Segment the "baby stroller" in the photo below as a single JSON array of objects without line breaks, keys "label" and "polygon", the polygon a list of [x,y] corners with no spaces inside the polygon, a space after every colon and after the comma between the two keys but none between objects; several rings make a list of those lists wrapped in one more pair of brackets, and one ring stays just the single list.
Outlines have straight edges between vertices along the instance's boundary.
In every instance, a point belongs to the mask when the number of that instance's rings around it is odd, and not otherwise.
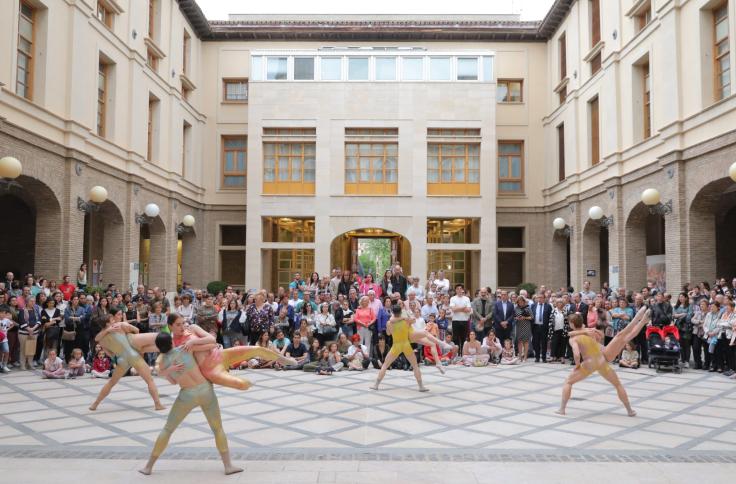
[{"label": "baby stroller", "polygon": [[[680,355],[679,332],[676,326],[671,326],[659,327],[651,326],[646,329],[646,335],[649,357],[649,368],[656,367],[657,372],[660,372],[663,368],[670,369],[675,373],[682,373],[682,368],[680,361]],[[669,335],[671,339],[671,343],[667,344],[665,340]]]}]

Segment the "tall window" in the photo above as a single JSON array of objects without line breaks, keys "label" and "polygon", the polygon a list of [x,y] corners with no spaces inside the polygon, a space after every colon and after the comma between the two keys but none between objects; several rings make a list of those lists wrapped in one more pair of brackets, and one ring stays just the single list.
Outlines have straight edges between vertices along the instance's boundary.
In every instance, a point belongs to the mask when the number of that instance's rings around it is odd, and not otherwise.
[{"label": "tall window", "polygon": [[97,1],[96,17],[105,25],[112,30],[113,24],[113,12],[108,8],[106,4],[101,1]]},{"label": "tall window", "polygon": [[524,277],[525,248],[524,239],[524,227],[498,227],[497,240],[498,251],[497,276],[498,286],[507,288],[519,286],[523,281]]},{"label": "tall window", "polygon": [[597,96],[588,102],[589,120],[590,157],[591,161],[591,165],[597,165],[600,161],[600,150],[599,127],[599,100]]},{"label": "tall window", "polygon": [[101,59],[98,63],[98,85],[97,108],[97,134],[100,136],[106,136],[107,98],[108,98],[108,73],[109,69],[108,64],[103,63]]},{"label": "tall window", "polygon": [[223,102],[238,103],[244,103],[248,101],[248,79],[223,79]]},{"label": "tall window", "polygon": [[182,136],[182,168],[181,172],[182,178],[186,179],[188,172],[188,168],[190,156],[191,136],[192,127],[187,121],[183,121]]},{"label": "tall window", "polygon": [[246,225],[220,225],[218,250],[219,254],[219,265],[220,279],[231,285],[243,285],[245,281],[246,249]]},{"label": "tall window", "polygon": [[222,181],[221,186],[224,188],[245,188],[246,184],[247,151],[247,138],[244,136],[222,136]]},{"label": "tall window", "polygon": [[728,12],[728,2],[725,2],[714,10],[714,31],[715,87],[715,99],[719,100],[729,96],[731,92],[730,67],[730,46]]},{"label": "tall window", "polygon": [[148,112],[147,139],[147,161],[153,161],[156,155],[156,137],[158,129],[157,122],[158,124],[158,113],[159,101],[154,95],[149,95]]},{"label": "tall window", "polygon": [[590,14],[589,12],[590,20],[591,48],[600,42],[601,38],[600,31],[600,0],[589,0]]},{"label": "tall window", "polygon": [[189,72],[191,37],[185,29],[183,36],[182,53],[182,60],[183,64],[182,67],[182,71],[186,76]]},{"label": "tall window", "polygon": [[564,123],[557,126],[558,150],[558,181],[563,181],[565,178],[565,142]]},{"label": "tall window", "polygon": [[652,16],[652,10],[651,1],[647,1],[639,8],[634,17],[636,29],[636,33],[642,30],[650,23]]},{"label": "tall window", "polygon": [[32,96],[33,66],[33,50],[35,10],[28,4],[22,1],[20,3],[19,28],[17,57],[16,94],[30,100]]},{"label": "tall window", "polygon": [[498,190],[500,194],[508,194],[523,193],[524,188],[523,177],[523,149],[524,145],[523,141],[499,141],[498,146]]},{"label": "tall window", "polygon": [[559,38],[558,42],[559,58],[559,69],[560,75],[559,77],[561,81],[567,77],[566,68],[566,35],[564,32]]},{"label": "tall window", "polygon": [[475,196],[480,194],[480,128],[429,128],[427,132],[428,141],[427,154],[427,195]]},{"label": "tall window", "polygon": [[315,143],[264,143],[264,193],[285,194],[314,194],[315,176]]},{"label": "tall window", "polygon": [[643,129],[643,133],[644,139],[651,137],[651,100],[650,91],[651,87],[650,74],[650,66],[648,62],[642,66],[643,76]]},{"label": "tall window", "polygon": [[375,195],[394,194],[398,193],[398,128],[345,128],[345,194]]},{"label": "tall window", "polygon": [[149,0],[148,19],[148,37],[154,41],[156,33],[156,14],[157,4],[156,6],[158,0]]},{"label": "tall window", "polygon": [[497,102],[502,103],[523,102],[523,80],[515,80],[499,79],[497,82]]}]

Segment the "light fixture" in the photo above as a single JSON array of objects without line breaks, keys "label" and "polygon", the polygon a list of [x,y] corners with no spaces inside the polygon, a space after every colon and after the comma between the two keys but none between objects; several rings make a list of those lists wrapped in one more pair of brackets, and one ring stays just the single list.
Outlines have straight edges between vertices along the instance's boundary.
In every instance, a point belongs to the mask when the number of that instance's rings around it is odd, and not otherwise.
[{"label": "light fixture", "polygon": [[567,224],[564,218],[558,217],[553,220],[553,227],[559,235],[568,238],[570,237],[572,232],[572,228]]},{"label": "light fixture", "polygon": [[669,200],[662,205],[660,192],[654,188],[648,188],[643,191],[641,197],[642,202],[648,207],[650,214],[663,216],[672,212],[672,199]]},{"label": "light fixture", "polygon": [[78,196],[77,205],[78,210],[86,213],[90,213],[99,210],[100,205],[106,201],[108,197],[108,192],[103,186],[95,186],[90,189],[88,197],[90,201],[86,201]]},{"label": "light fixture", "polygon": [[602,208],[598,206],[592,206],[589,210],[589,215],[592,220],[599,222],[602,227],[608,227],[613,225],[613,216],[606,217]]},{"label": "light fixture", "polygon": [[729,175],[731,179],[735,182],[736,182],[736,162],[734,162],[729,168]]},{"label": "light fixture", "polygon": [[160,212],[160,208],[154,203],[150,203],[145,206],[143,214],[136,214],[135,219],[136,223],[141,224],[149,224],[158,216]]},{"label": "light fixture", "polygon": [[17,159],[11,156],[0,158],[0,184],[5,190],[9,190],[13,186],[20,186],[15,180],[21,175],[22,169],[22,163]]},{"label": "light fixture", "polygon": [[195,218],[190,214],[184,216],[181,223],[177,224],[176,229],[176,233],[180,234],[191,231],[195,223]]}]

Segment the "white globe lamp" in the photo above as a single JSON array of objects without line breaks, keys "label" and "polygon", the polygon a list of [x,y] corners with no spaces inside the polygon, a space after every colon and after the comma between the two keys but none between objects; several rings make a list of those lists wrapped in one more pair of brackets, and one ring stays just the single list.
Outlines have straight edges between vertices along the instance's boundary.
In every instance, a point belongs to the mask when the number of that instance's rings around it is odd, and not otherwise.
[{"label": "white globe lamp", "polygon": [[95,186],[90,189],[89,194],[89,200],[96,204],[102,204],[107,200],[108,196],[108,192],[104,187],[100,186]]},{"label": "white globe lamp", "polygon": [[731,179],[735,182],[736,182],[736,162],[734,162],[729,168],[729,175]]},{"label": "white globe lamp", "polygon": [[147,204],[144,210],[145,215],[150,218],[154,218],[158,216],[160,212],[160,210],[159,206],[154,203],[150,203],[148,204]]},{"label": "white globe lamp", "polygon": [[15,179],[19,177],[22,171],[22,166],[21,162],[17,159],[13,157],[8,156],[6,157],[0,158],[0,178],[10,179],[11,180]]},{"label": "white globe lamp", "polygon": [[566,224],[565,220],[563,218],[559,217],[553,220],[553,227],[557,230],[561,230],[565,228]]},{"label": "white globe lamp", "polygon": [[654,188],[648,188],[642,192],[641,199],[644,204],[648,206],[655,206],[660,203],[661,196],[658,190]]},{"label": "white globe lamp", "polygon": [[593,220],[599,220],[603,217],[604,213],[602,208],[598,206],[592,206],[589,210],[589,217]]},{"label": "white globe lamp", "polygon": [[183,225],[186,227],[193,227],[195,223],[195,218],[191,215],[185,215],[182,220]]}]

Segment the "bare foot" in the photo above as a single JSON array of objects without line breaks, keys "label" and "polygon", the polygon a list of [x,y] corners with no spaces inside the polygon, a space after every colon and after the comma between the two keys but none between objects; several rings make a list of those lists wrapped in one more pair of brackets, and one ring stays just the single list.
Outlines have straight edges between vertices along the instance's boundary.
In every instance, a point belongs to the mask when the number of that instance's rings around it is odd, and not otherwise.
[{"label": "bare foot", "polygon": [[370,388],[370,389],[378,391],[377,390],[379,389],[378,386],[379,385],[374,385],[368,388]]},{"label": "bare foot", "polygon": [[137,471],[144,475],[151,475],[152,471],[153,470],[147,467],[145,467],[140,469]]},{"label": "bare foot", "polygon": [[420,388],[419,386],[419,392],[429,392],[429,389],[425,387],[421,386]]},{"label": "bare foot", "polygon": [[229,475],[241,472],[243,472],[243,469],[241,468],[230,465],[225,467],[225,475]]},{"label": "bare foot", "polygon": [[97,405],[96,404],[92,404],[89,408],[90,411],[96,411],[97,407]]},{"label": "bare foot", "polygon": [[159,411],[164,410],[167,408],[160,403],[159,403],[155,405],[155,410]]},{"label": "bare foot", "polygon": [[557,414],[562,415],[566,415],[566,414],[565,410],[561,409],[559,409],[554,412]]},{"label": "bare foot", "polygon": [[298,364],[298,363],[294,358],[286,357],[282,355],[278,358],[277,362],[284,366],[294,366]]},{"label": "bare foot", "polygon": [[635,417],[637,414],[637,412],[632,409],[629,409],[627,412],[629,417]]},{"label": "bare foot", "polygon": [[445,370],[443,366],[440,364],[435,365],[440,372],[443,376],[445,374]]}]

